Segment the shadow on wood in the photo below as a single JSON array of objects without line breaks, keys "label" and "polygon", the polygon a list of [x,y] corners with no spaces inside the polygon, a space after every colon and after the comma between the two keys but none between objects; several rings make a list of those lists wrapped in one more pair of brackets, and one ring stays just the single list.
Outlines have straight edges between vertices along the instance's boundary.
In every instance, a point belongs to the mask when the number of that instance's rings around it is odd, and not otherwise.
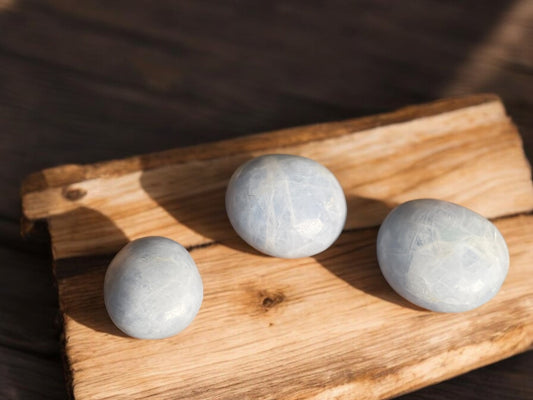
[{"label": "shadow on wood", "polygon": [[[378,228],[366,228],[364,229],[355,229],[344,231],[338,239],[330,248],[314,257],[321,265],[356,289],[383,300],[405,307],[417,310],[423,310],[397,295],[387,283],[380,271],[376,255],[376,240]],[[365,203],[365,208],[374,209],[376,214],[381,215],[383,220],[393,207],[388,205],[381,201],[359,197],[347,197],[348,215],[358,214],[358,207]],[[346,257],[347,253],[351,253],[351,257]],[[362,220],[364,215],[360,216]]]},{"label": "shadow on wood", "polygon": [[[105,272],[115,254],[93,256],[62,259],[56,260],[54,271],[58,283],[60,304],[61,311],[66,314],[65,318],[71,318],[77,322],[98,331],[122,337],[126,337],[113,323],[109,317],[104,305],[103,288]],[[85,229],[83,221],[88,220],[95,222],[102,234],[114,242],[118,249],[129,241],[123,233],[109,218],[94,210],[85,207],[81,207],[75,210],[53,218],[51,223],[57,222],[60,218],[71,222],[72,235],[75,231]],[[71,290],[76,290],[79,294],[76,301],[68,304],[62,302],[61,299],[68,295]],[[68,330],[64,334],[68,341]]]},{"label": "shadow on wood", "polygon": [[[244,153],[242,156],[237,157],[229,164],[225,164],[223,171],[207,167],[202,163],[189,162],[187,166],[188,177],[183,177],[183,170],[170,170],[163,174],[154,174],[149,170],[143,172],[140,178],[140,182],[143,189],[155,202],[169,213],[177,221],[186,226],[201,237],[204,242],[199,244],[200,246],[214,242],[223,244],[236,250],[258,255],[256,250],[245,243],[236,233],[232,227],[226,214],[225,203],[225,192],[227,183],[237,167],[253,157]],[[190,188],[181,188],[173,182],[178,182],[182,185],[184,181],[199,182],[203,183],[198,190],[190,190]]]},{"label": "shadow on wood", "polygon": [[[174,179],[170,176],[162,183],[160,177],[151,174],[143,173],[140,179],[143,189],[162,207],[178,221],[204,237],[210,238],[214,242],[221,243],[237,251],[253,254],[260,253],[240,239],[231,226],[226,215],[224,196],[227,183],[234,169],[241,165],[237,163],[229,169],[225,180],[219,182],[215,185],[210,184],[213,180],[213,171],[201,164],[190,170],[193,179],[202,182],[206,182],[207,189],[203,190],[190,192],[184,196],[174,194],[180,189],[172,185]],[[332,247],[314,258],[331,272],[354,287],[376,297],[407,307],[419,309],[403,299],[392,290],[381,275],[375,259],[375,238],[376,228],[356,232],[345,231]],[[369,199],[361,197],[352,196],[347,198],[348,214],[352,220],[357,220],[364,224],[367,213],[374,219],[378,215],[385,217],[392,207],[379,200]],[[368,265],[376,265],[374,270],[365,272],[355,271],[353,267],[360,264],[355,261],[358,257],[371,257],[372,261],[363,264]],[[354,253],[354,265],[346,265],[339,262],[339,257],[344,256],[347,251]],[[355,244],[350,243],[350,238],[363,241]],[[368,275],[368,279],[362,281],[358,279],[363,275]],[[358,215],[359,208],[366,210],[364,214]],[[249,159],[250,155],[243,158]]]}]

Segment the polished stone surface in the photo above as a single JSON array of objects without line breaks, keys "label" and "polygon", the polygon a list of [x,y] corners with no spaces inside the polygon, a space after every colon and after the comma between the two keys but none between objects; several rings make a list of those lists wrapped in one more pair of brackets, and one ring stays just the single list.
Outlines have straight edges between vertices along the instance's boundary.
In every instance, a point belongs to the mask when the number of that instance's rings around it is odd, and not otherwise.
[{"label": "polished stone surface", "polygon": [[347,208],[344,193],[335,176],[324,166],[310,159],[292,155],[273,154],[261,156],[251,160],[238,168],[233,175],[228,185],[226,195],[226,210],[231,223],[238,234],[249,244],[256,249],[268,255],[285,258],[297,258],[315,255],[328,248],[339,236],[345,224]]},{"label": "polished stone surface", "polygon": [[175,241],[162,237],[145,237],[131,242],[120,251],[111,262],[106,273],[104,285],[104,295],[106,308],[110,317],[117,327],[129,336],[141,339],[162,339],[176,334],[184,329],[192,322],[199,310],[203,299],[203,284],[196,265],[186,249]]},{"label": "polished stone surface", "polygon": [[377,252],[380,268],[387,281],[397,293],[418,306],[434,311],[445,312],[459,312],[473,309],[490,300],[499,290],[507,274],[509,265],[509,253],[504,239],[496,227],[489,221],[480,215],[462,206],[440,200],[422,199],[407,202],[397,207],[386,217],[379,230],[377,241]]}]

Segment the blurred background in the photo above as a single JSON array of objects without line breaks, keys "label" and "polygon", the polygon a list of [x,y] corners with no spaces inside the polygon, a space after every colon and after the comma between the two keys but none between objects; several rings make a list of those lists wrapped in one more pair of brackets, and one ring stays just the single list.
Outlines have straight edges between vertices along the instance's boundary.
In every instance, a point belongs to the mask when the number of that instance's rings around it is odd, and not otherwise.
[{"label": "blurred background", "polygon": [[[444,97],[489,91],[500,95],[523,136],[528,159],[533,158],[533,0],[500,1],[376,0],[338,1],[260,1],[94,0],[0,0],[0,258],[0,398],[12,399],[43,398],[62,399],[66,397],[60,353],[57,296],[52,280],[48,244],[24,242],[19,236],[20,201],[19,190],[21,179],[30,172],[64,163],[88,163],[286,127],[363,116]],[[468,398],[533,398],[533,356],[530,352],[406,396],[405,399]]]}]

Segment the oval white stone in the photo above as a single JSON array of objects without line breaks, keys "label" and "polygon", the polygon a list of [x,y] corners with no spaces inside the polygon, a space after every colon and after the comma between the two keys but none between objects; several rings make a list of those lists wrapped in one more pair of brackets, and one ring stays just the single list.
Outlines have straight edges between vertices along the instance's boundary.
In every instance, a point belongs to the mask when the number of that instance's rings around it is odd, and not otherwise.
[{"label": "oval white stone", "polygon": [[509,265],[509,253],[504,239],[496,227],[482,216],[464,207],[445,201],[429,199],[408,201],[391,211],[380,227],[377,240],[377,253],[379,265],[386,280],[396,292],[414,304],[433,311],[444,312],[459,312],[473,309],[487,302],[498,292],[507,274]]},{"label": "oval white stone", "polygon": [[110,264],[106,272],[104,286],[105,305],[111,319],[120,330],[132,337],[143,339],[160,339],[175,335],[187,327],[199,311],[203,297],[203,284],[196,265],[186,249],[176,242],[165,237],[145,237],[131,242],[118,252]]},{"label": "oval white stone", "polygon": [[240,237],[257,250],[272,256],[286,258],[297,258],[315,255],[328,248],[339,236],[345,224],[347,208],[344,193],[335,176],[324,166],[308,158],[292,155],[274,154],[261,156],[251,160],[239,167],[233,175],[228,185],[226,195],[226,209],[230,222]]}]

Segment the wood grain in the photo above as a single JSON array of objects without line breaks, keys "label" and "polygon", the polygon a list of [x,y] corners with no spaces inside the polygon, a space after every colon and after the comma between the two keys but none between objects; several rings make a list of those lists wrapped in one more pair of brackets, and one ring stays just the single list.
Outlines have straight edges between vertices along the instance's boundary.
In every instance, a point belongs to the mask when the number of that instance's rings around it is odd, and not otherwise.
[{"label": "wood grain", "polygon": [[[533,398],[533,390],[530,386],[530,375],[529,359],[533,354],[531,351],[510,358],[441,383],[405,395],[399,398],[405,400],[409,399],[420,400],[451,399],[451,398],[462,399],[480,399],[495,398],[503,400],[529,399]],[[521,371],[529,371],[524,373]]]},{"label": "wood grain", "polygon": [[[531,260],[533,256],[533,216],[517,214],[533,210],[531,172],[521,146],[520,138],[499,100],[492,95],[419,106],[384,116],[260,135],[217,144],[138,157],[96,165],[59,167],[29,178],[23,197],[24,214],[30,221],[45,218],[49,223],[61,309],[64,315],[65,343],[74,395],[79,399],[168,397],[194,399],[272,398],[299,399],[386,398],[425,386],[529,349],[533,342],[531,310]],[[499,294],[492,301],[473,311],[457,314],[437,314],[414,307],[393,293],[380,274],[375,255],[376,226],[395,204],[416,197],[434,197],[456,201],[490,217],[501,217],[495,222],[506,239],[511,253],[511,270]],[[349,214],[346,231],[332,248],[315,257],[288,261],[258,254],[237,238],[224,218],[223,199],[225,184],[236,166],[253,156],[268,152],[284,152],[308,156],[326,164],[337,176],[348,196]],[[159,341],[141,341],[123,336],[108,319],[102,299],[103,276],[114,251],[130,239],[151,234],[169,236],[188,246],[203,276],[205,295],[201,311],[191,326],[179,336]]]},{"label": "wood grain", "polygon": [[[374,226],[380,223],[389,210],[401,202],[420,197],[436,197],[460,203],[490,217],[519,213],[533,209],[533,191],[528,163],[523,154],[521,140],[500,102],[492,96],[454,100],[402,110],[396,113],[366,119],[321,125],[247,137],[214,144],[90,166],[66,166],[44,171],[46,187],[36,187],[36,175],[28,179],[23,198],[24,214],[30,220],[49,218],[55,259],[116,251],[128,239],[157,234],[175,239],[187,247],[230,239],[235,236],[225,216],[223,196],[227,182],[235,169],[251,157],[266,153],[286,153],[306,156],[324,164],[336,175],[347,196],[349,207],[346,229]],[[113,228],[106,227],[107,219],[113,222]],[[148,169],[135,171],[146,164]]]},{"label": "wood grain", "polygon": [[0,358],[2,361],[2,367],[0,377],[0,397],[3,399],[59,399],[65,397],[63,373],[58,355],[52,358],[40,356],[23,351],[12,350],[8,347],[2,346],[0,349]]},{"label": "wood grain", "polygon": [[50,356],[56,353],[60,347],[58,340],[60,335],[61,327],[57,321],[59,313],[57,307],[57,290],[54,286],[53,278],[50,274],[49,269],[52,257],[38,256],[7,248],[2,246],[0,250],[0,257],[2,261],[0,268],[0,273],[2,277],[3,294],[10,297],[12,301],[0,302],[0,313],[1,317],[0,332],[0,344],[16,350],[30,351],[41,356]]},{"label": "wood grain", "polygon": [[74,395],[79,399],[135,398],[160,397],[197,399],[272,398],[350,398],[369,399],[389,397],[433,383],[525,350],[532,344],[531,303],[532,216],[506,218],[496,223],[507,240],[511,255],[511,270],[499,294],[489,303],[474,311],[456,314],[438,314],[416,308],[394,294],[382,278],[375,260],[375,229],[345,233],[334,247],[317,257],[287,261],[250,253],[239,243],[211,246],[191,251],[204,279],[205,295],[203,307],[193,324],[179,336],[159,341],[141,341],[125,337],[113,326],[105,311],[102,296],[103,277],[109,258],[64,259],[56,263],[62,308],[65,315],[66,348],[73,377]]}]

